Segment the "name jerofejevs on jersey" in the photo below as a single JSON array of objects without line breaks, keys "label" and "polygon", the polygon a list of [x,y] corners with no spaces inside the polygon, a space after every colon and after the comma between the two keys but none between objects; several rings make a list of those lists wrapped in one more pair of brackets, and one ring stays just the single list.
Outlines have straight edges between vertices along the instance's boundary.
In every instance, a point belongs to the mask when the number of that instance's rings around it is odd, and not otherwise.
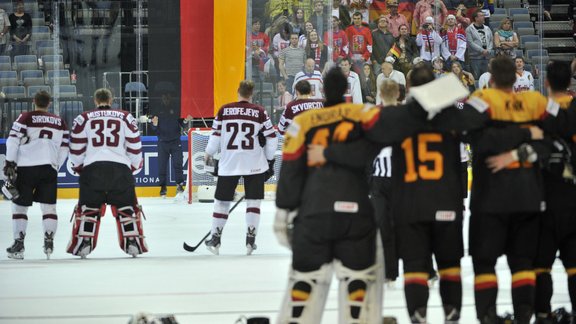
[{"label": "name jerofejevs on jersey", "polygon": [[58,170],[68,155],[69,141],[69,132],[65,122],[58,116],[47,112],[39,111],[33,111],[21,113],[13,124],[6,143],[6,160],[15,162],[20,167],[28,166],[51,165],[54,169]]},{"label": "name jerofejevs on jersey", "polygon": [[[206,148],[206,153],[213,156],[220,151],[219,170],[219,175],[225,176],[240,175],[249,175],[262,173],[268,170],[268,160],[272,160],[277,146],[277,139],[270,119],[263,107],[244,101],[223,105],[213,121],[212,132]],[[260,146],[258,139],[259,132],[267,138],[264,148]]]},{"label": "name jerofejevs on jersey", "polygon": [[121,110],[103,109],[97,109],[91,111],[85,112],[75,118],[71,135],[70,159],[74,166],[82,165],[86,166],[92,163],[101,161],[121,163],[138,170],[142,164],[141,140],[136,121],[132,115],[126,111]]}]

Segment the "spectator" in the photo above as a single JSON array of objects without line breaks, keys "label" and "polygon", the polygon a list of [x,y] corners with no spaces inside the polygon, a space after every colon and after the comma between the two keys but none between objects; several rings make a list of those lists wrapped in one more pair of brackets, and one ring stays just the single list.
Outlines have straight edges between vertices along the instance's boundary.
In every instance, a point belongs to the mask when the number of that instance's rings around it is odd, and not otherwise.
[{"label": "spectator", "polygon": [[299,72],[303,68],[306,55],[303,48],[298,47],[298,34],[291,33],[290,38],[290,46],[281,51],[278,58],[279,62],[279,68],[281,77],[286,81],[286,87],[291,90],[294,79],[295,74]]},{"label": "spectator", "polygon": [[304,10],[300,8],[296,8],[298,9],[295,9],[294,14],[290,23],[292,28],[292,31],[301,35],[305,34],[305,25],[304,14]]},{"label": "spectator", "polygon": [[327,48],[324,44],[319,38],[318,34],[316,30],[312,30],[309,34],[309,41],[307,41],[305,48],[306,57],[315,60],[316,69],[323,71],[328,57],[328,53]]},{"label": "spectator", "polygon": [[[287,89],[285,80],[281,80],[277,82],[277,87],[278,99],[277,104],[274,109],[275,115],[277,115],[282,114],[285,109],[287,104],[293,100],[293,96]],[[275,120],[279,120],[276,117]]]},{"label": "spectator", "polygon": [[8,36],[5,35],[7,35],[11,25],[9,18],[7,14],[4,9],[0,8],[0,55],[4,55],[4,54],[6,50],[7,40]]},{"label": "spectator", "polygon": [[261,22],[259,18],[254,18],[252,22],[252,31],[250,35],[250,42],[253,46],[255,41],[258,46],[258,47],[264,51],[264,52],[268,53],[269,48],[270,44],[270,40],[268,36],[264,33],[260,31],[261,27]]},{"label": "spectator", "polygon": [[432,61],[433,72],[435,76],[435,78],[438,78],[443,76],[447,73],[445,69],[444,68],[445,64],[444,63],[444,59],[440,56],[436,56],[438,57],[434,57]]},{"label": "spectator", "polygon": [[281,24],[283,25],[278,26],[278,32],[274,36],[272,42],[272,56],[274,60],[274,64],[276,71],[276,76],[280,74],[278,57],[281,51],[290,46],[290,40],[291,28],[289,22],[285,22]]},{"label": "spectator", "polygon": [[303,18],[302,16],[303,21],[308,21],[313,11],[313,0],[293,0],[293,10],[295,13],[300,9],[301,9],[303,13]]},{"label": "spectator", "polygon": [[494,32],[494,43],[495,55],[498,56],[502,55],[507,56],[512,59],[516,59],[516,54],[515,50],[517,49],[519,44],[518,37],[516,33],[512,28],[512,21],[508,18],[504,18],[501,22],[498,30]]},{"label": "spectator", "polygon": [[444,21],[448,14],[447,8],[446,7],[442,0],[420,0],[416,3],[413,15],[413,19],[417,26],[421,26],[427,23],[426,20],[429,16],[433,18],[432,24],[438,25],[438,26],[442,25]]},{"label": "spectator", "polygon": [[378,105],[382,103],[381,92],[382,84],[384,80],[389,79],[394,81],[398,84],[402,86],[406,86],[406,80],[405,76],[402,72],[398,71],[393,68],[394,59],[391,57],[387,57],[384,63],[383,61],[381,68],[382,73],[378,75],[376,83],[377,88],[376,101]]},{"label": "spectator", "polygon": [[361,85],[362,95],[364,103],[368,103],[375,104],[376,102],[376,95],[377,91],[376,86],[376,78],[373,70],[372,65],[365,63],[362,70]]},{"label": "spectator", "polygon": [[388,20],[385,16],[381,16],[378,20],[378,28],[372,31],[373,47],[371,58],[373,64],[375,68],[375,72],[378,73],[380,66],[383,62],[395,41],[394,37],[388,29]]},{"label": "spectator", "polygon": [[316,29],[319,34],[320,35],[329,30],[328,25],[328,16],[324,12],[324,4],[322,0],[314,0],[314,11],[310,17],[310,20],[313,26],[313,29]]},{"label": "spectator", "polygon": [[157,109],[157,115],[152,118],[152,125],[158,137],[158,170],[160,190],[160,196],[165,197],[167,192],[166,186],[168,181],[167,176],[168,163],[171,159],[177,186],[176,190],[177,194],[183,193],[185,185],[183,171],[183,153],[181,139],[182,130],[188,120],[180,119],[180,106],[175,96],[176,92],[173,84],[166,82],[159,82],[156,86],[155,90],[160,96]]},{"label": "spectator", "polygon": [[308,20],[305,24],[305,26],[304,33],[303,33],[299,35],[298,44],[299,47],[304,48],[306,47],[307,39],[308,41],[309,34],[314,28],[313,24],[309,21]]},{"label": "spectator", "polygon": [[516,80],[514,84],[513,83],[513,88],[514,92],[533,91],[534,89],[534,78],[530,72],[524,70],[525,62],[523,57],[516,57],[514,61],[516,69]]},{"label": "spectator", "polygon": [[470,72],[464,71],[460,62],[454,62],[451,66],[451,70],[458,78],[463,84],[464,86],[468,88],[471,93],[475,90],[475,81],[473,76]]},{"label": "spectator", "polygon": [[337,61],[340,59],[348,56],[349,49],[348,46],[348,39],[346,34],[340,27],[340,21],[336,16],[332,16],[332,32],[330,36],[328,31],[324,35],[324,41],[329,42],[332,38],[332,44],[331,48],[332,54],[332,60]]},{"label": "spectator", "polygon": [[494,58],[491,58],[488,64],[488,71],[487,71],[480,76],[478,80],[478,89],[484,89],[489,88],[491,87],[490,82],[491,76],[490,69],[490,65]]},{"label": "spectator", "polygon": [[471,22],[470,18],[466,17],[468,16],[468,8],[463,4],[465,3],[460,3],[456,8],[456,19],[458,27],[459,27],[464,30],[469,26]]},{"label": "spectator", "polygon": [[10,31],[12,42],[13,47],[11,53],[12,57],[19,55],[24,55],[28,54],[29,50],[29,43],[31,37],[32,23],[32,19],[29,14],[24,12],[24,4],[21,0],[16,3],[16,11],[9,16],[10,26]]},{"label": "spectator", "polygon": [[370,62],[370,56],[371,58],[373,40],[372,39],[372,35],[368,27],[362,26],[362,16],[360,12],[356,12],[352,15],[353,25],[349,26],[346,30],[350,46],[350,57],[355,70],[360,70],[364,63]]},{"label": "spectator", "polygon": [[288,1],[284,0],[270,0],[266,5],[265,13],[269,17],[270,21],[275,21],[279,16],[290,17],[292,14],[292,8]]},{"label": "spectator", "polygon": [[360,81],[358,74],[351,70],[352,65],[349,58],[345,58],[341,60],[339,65],[343,73],[347,78],[348,84],[348,88],[344,94],[344,98],[346,102],[359,103],[359,104],[363,103],[362,98],[361,86]]},{"label": "spectator", "polygon": [[372,2],[369,9],[369,21],[377,21],[378,18],[382,15],[387,15],[389,12],[389,8],[390,4],[385,0],[372,0]]},{"label": "spectator", "polygon": [[298,72],[295,76],[294,81],[294,85],[292,89],[292,93],[296,95],[296,84],[300,81],[307,81],[310,85],[310,90],[309,95],[311,99],[322,99],[324,96],[324,91],[323,87],[322,74],[316,70],[315,62],[313,58],[308,58],[305,63],[303,71]]},{"label": "spectator", "polygon": [[360,12],[362,16],[362,20],[365,24],[369,22],[369,8],[373,0],[343,0],[342,4],[346,5],[354,12]]},{"label": "spectator", "polygon": [[409,33],[408,25],[402,25],[398,27],[399,36],[396,40],[396,47],[401,50],[400,54],[395,62],[395,69],[400,71],[406,74],[412,69],[412,62],[415,57],[419,57],[419,50],[415,40]]},{"label": "spectator", "polygon": [[434,28],[434,21],[433,17],[429,16],[424,20],[424,24],[421,26],[419,31],[416,37],[416,43],[420,49],[420,57],[425,61],[431,63],[432,58],[436,57],[440,55],[440,47],[442,43],[442,39],[438,32]]},{"label": "spectator", "polygon": [[388,20],[388,29],[396,39],[400,34],[399,29],[401,25],[409,26],[407,19],[404,15],[398,13],[398,2],[395,0],[387,4],[390,12],[386,17]]},{"label": "spectator", "polygon": [[476,80],[481,75],[488,70],[488,64],[493,48],[493,35],[489,27],[484,24],[484,13],[477,9],[472,15],[473,22],[466,30],[466,34],[468,53],[472,72]]},{"label": "spectator", "polygon": [[494,12],[494,0],[475,0],[477,1],[476,5],[477,9],[482,11],[484,13],[485,21],[485,25],[489,25],[490,21],[490,17]]},{"label": "spectator", "polygon": [[442,49],[442,54],[446,62],[446,68],[449,68],[453,62],[459,62],[462,66],[465,60],[466,42],[466,38],[465,31],[456,25],[456,17],[451,14],[447,16],[445,27],[443,28],[442,35],[443,40]]},{"label": "spectator", "polygon": [[351,18],[350,13],[347,6],[341,4],[340,0],[332,0],[332,4],[331,15],[336,17],[339,19],[340,23],[340,29],[344,30],[349,26],[351,25]]}]

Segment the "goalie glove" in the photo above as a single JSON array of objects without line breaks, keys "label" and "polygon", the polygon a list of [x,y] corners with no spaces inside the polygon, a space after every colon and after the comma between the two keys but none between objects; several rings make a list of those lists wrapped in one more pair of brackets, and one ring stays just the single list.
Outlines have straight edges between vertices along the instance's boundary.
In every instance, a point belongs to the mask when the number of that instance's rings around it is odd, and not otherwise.
[{"label": "goalie glove", "polygon": [[17,174],[16,175],[17,166],[15,162],[11,161],[5,161],[5,164],[3,170],[4,174],[9,181],[14,182],[16,178]]},{"label": "goalie glove", "polygon": [[271,159],[273,160],[268,160],[268,167],[269,167],[265,174],[265,181],[268,181],[273,175],[274,177],[274,169],[275,159]]},{"label": "goalie glove", "polygon": [[287,209],[278,208],[276,212],[275,217],[273,228],[274,228],[274,232],[279,244],[286,247],[290,249],[291,247],[293,224],[294,219],[297,218],[298,210],[291,211]]}]

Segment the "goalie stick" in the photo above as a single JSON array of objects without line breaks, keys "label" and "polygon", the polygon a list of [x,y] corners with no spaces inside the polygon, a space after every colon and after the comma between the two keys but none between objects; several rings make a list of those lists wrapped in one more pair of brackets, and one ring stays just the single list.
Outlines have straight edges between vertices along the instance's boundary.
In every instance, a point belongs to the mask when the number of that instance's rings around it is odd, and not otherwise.
[{"label": "goalie stick", "polygon": [[[208,237],[211,233],[211,231],[209,231],[195,246],[191,246],[184,242],[183,245],[184,250],[188,251],[189,252],[194,252]],[[243,196],[230,208],[229,213],[229,214],[239,205],[242,200],[244,200],[245,196]]]}]

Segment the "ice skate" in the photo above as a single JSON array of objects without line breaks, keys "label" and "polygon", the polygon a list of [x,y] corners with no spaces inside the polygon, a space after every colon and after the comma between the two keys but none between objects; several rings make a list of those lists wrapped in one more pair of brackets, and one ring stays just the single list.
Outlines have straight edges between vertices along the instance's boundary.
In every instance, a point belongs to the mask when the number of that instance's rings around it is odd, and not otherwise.
[{"label": "ice skate", "polygon": [[174,198],[174,202],[186,201],[185,184],[183,183],[179,183],[181,184],[177,184],[176,190],[176,194]]},{"label": "ice skate", "polygon": [[141,253],[136,242],[134,238],[131,238],[127,240],[127,242],[126,253],[130,255],[135,258],[137,255],[141,254]]},{"label": "ice skate", "polygon": [[161,186],[160,192],[160,196],[163,198],[166,198],[167,190],[166,186]]},{"label": "ice skate", "polygon": [[222,230],[219,228],[217,228],[217,232],[212,234],[211,238],[209,240],[205,241],[206,246],[209,251],[216,255],[219,255],[219,248],[221,244],[221,234]]},{"label": "ice skate", "polygon": [[81,257],[81,259],[85,259],[87,255],[91,253],[91,244],[90,239],[86,238],[84,238],[79,248],[78,247],[78,251],[77,255]]},{"label": "ice skate", "polygon": [[6,249],[6,250],[8,254],[8,258],[17,259],[23,259],[25,250],[24,243],[25,234],[21,232],[19,234],[19,238],[15,240],[12,246]]},{"label": "ice skate", "polygon": [[254,227],[249,227],[247,233],[246,237],[246,241],[247,255],[251,255],[253,251],[257,249],[255,242],[256,231]]},{"label": "ice skate", "polygon": [[50,255],[52,254],[54,249],[53,246],[54,232],[46,232],[44,238],[44,253],[45,253],[48,260],[50,259]]},{"label": "ice skate", "polygon": [[396,287],[396,281],[392,279],[384,279],[384,285],[386,289],[395,289]]}]

